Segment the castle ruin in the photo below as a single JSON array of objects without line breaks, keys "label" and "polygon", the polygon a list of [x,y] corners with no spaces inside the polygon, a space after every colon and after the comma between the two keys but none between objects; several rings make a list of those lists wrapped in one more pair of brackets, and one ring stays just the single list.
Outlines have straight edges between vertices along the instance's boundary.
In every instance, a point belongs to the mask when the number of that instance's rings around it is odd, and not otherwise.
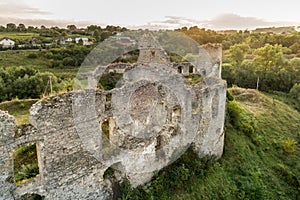
[{"label": "castle ruin", "polygon": [[[221,79],[221,61],[222,51],[220,45],[207,45],[202,47],[200,54],[206,53],[210,57],[209,61],[204,61],[200,59],[198,63],[171,63],[165,51],[149,37],[144,37],[139,43],[140,54],[137,64],[112,64],[106,67],[104,72],[101,68],[96,68],[88,77],[89,88],[44,98],[33,105],[30,110],[30,124],[17,126],[13,117],[5,112],[0,111],[0,199],[11,200],[20,198],[26,194],[37,194],[49,199],[113,199],[113,182],[104,176],[106,170],[113,167],[116,181],[120,181],[126,176],[133,187],[144,184],[150,181],[155,171],[159,170],[176,160],[190,145],[200,158],[207,156],[220,158],[223,152],[224,134],[223,129],[225,112],[226,82]],[[32,180],[18,186],[14,179],[13,164],[13,153],[19,146],[36,143],[39,168],[39,175]],[[96,88],[97,82],[102,73],[116,72],[124,74],[118,87],[108,91],[104,91]],[[198,81],[192,84],[187,80],[197,74]],[[103,129],[104,124],[108,127],[108,131]]]}]

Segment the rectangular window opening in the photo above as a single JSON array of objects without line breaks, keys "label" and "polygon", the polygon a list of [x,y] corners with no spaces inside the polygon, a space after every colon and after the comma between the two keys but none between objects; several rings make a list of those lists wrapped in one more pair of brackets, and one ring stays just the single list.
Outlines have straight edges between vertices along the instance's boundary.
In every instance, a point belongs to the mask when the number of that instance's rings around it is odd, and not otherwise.
[{"label": "rectangular window opening", "polygon": [[34,143],[35,144],[30,144],[22,146],[16,149],[13,154],[14,164],[14,174],[15,182],[19,185],[27,182],[31,180],[39,174],[39,166],[38,161],[36,144]]}]

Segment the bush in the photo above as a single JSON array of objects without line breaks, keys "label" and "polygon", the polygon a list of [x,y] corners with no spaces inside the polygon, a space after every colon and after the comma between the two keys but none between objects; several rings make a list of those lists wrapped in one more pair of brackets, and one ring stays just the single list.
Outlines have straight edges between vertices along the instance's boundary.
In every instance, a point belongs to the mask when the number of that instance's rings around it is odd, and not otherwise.
[{"label": "bush", "polygon": [[111,72],[110,73],[102,75],[100,79],[99,78],[98,87],[99,87],[105,90],[112,90],[116,85],[118,81],[122,78],[123,74]]},{"label": "bush", "polygon": [[28,179],[34,177],[38,174],[39,174],[39,169],[38,164],[29,164],[25,165],[22,165],[21,170],[16,173],[15,176],[15,181],[18,182],[22,180]]},{"label": "bush", "polygon": [[63,67],[63,65],[61,61],[59,60],[53,60],[52,65],[50,65],[54,68],[58,68]]},{"label": "bush", "polygon": [[239,106],[235,101],[229,101],[226,106],[227,110],[227,114],[229,118],[230,122],[234,127],[238,127],[240,124],[241,119],[240,118],[240,114],[242,111],[242,110]]},{"label": "bush", "polygon": [[234,128],[242,132],[246,135],[252,138],[255,131],[254,127],[255,127],[253,116],[240,107],[236,101],[232,100],[233,101],[227,101],[227,106],[226,104],[227,112],[227,121],[229,121],[229,123],[233,125]]},{"label": "bush", "polygon": [[73,58],[69,57],[65,57],[67,58],[64,58],[62,62],[64,66],[75,66],[76,62]]},{"label": "bush", "polygon": [[291,89],[289,93],[290,96],[294,99],[300,102],[300,83],[296,83]]},{"label": "bush", "polygon": [[33,53],[32,53],[28,55],[27,58],[34,59],[38,57],[37,54]]},{"label": "bush", "polygon": [[296,147],[297,143],[295,140],[291,139],[288,139],[284,141],[282,145],[284,151],[287,153],[291,154],[295,152],[296,151]]},{"label": "bush", "polygon": [[233,101],[234,99],[234,97],[227,89],[226,94],[226,100],[229,101]]},{"label": "bush", "polygon": [[52,59],[53,57],[53,53],[51,52],[47,52],[45,55],[46,58],[48,59]]}]

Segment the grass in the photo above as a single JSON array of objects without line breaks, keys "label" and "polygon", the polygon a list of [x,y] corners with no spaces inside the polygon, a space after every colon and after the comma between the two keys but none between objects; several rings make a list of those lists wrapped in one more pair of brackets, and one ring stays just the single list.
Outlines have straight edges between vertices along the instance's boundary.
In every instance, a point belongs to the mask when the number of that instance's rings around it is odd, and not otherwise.
[{"label": "grass", "polygon": [[[125,180],[122,184],[123,195],[121,199],[223,199],[299,199],[300,195],[300,151],[299,147],[300,135],[300,113],[288,105],[278,100],[273,100],[272,96],[260,93],[254,90],[247,90],[239,88],[235,88],[230,90],[235,98],[230,104],[228,100],[225,130],[225,142],[224,153],[221,159],[217,161],[209,161],[205,159],[200,160],[195,156],[191,150],[184,154],[180,159],[170,166],[162,170],[153,178],[151,182],[132,191],[128,182]],[[292,151],[286,151],[285,144],[292,145]]]},{"label": "grass", "polygon": [[14,100],[0,103],[0,110],[7,111],[10,115],[14,116],[18,125],[23,124],[28,124],[29,122],[29,110],[32,105],[33,104],[38,101],[37,99],[33,99],[21,100],[16,99]]},{"label": "grass", "polygon": [[288,94],[281,92],[274,92],[270,93],[266,93],[266,95],[267,95],[275,100],[277,100],[283,102],[288,105],[289,105],[300,112],[300,106],[299,102],[298,102],[294,99],[289,97],[289,94]]},{"label": "grass", "polygon": [[6,37],[10,38],[8,39],[16,40],[29,41],[31,39],[35,37],[39,37],[39,33],[25,33],[9,32],[0,32],[0,39]]},{"label": "grass", "polygon": [[191,85],[193,86],[197,84],[198,83],[203,81],[203,77],[202,76],[197,74],[195,74],[191,75],[185,76],[186,81]]},{"label": "grass", "polygon": [[38,162],[37,157],[36,144],[29,144],[31,145],[23,146],[21,147],[16,150],[13,155],[14,159],[14,174],[15,180],[17,184],[21,184],[31,180],[31,178],[35,177],[39,172]]}]

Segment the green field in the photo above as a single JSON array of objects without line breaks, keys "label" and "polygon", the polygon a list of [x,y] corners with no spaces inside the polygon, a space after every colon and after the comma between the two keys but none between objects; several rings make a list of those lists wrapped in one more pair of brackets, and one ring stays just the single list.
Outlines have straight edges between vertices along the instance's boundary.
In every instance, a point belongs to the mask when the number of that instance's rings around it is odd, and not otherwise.
[{"label": "green field", "polygon": [[26,33],[10,32],[0,32],[0,39],[6,37],[13,40],[17,40],[28,41],[33,38],[39,36],[39,33]]}]

